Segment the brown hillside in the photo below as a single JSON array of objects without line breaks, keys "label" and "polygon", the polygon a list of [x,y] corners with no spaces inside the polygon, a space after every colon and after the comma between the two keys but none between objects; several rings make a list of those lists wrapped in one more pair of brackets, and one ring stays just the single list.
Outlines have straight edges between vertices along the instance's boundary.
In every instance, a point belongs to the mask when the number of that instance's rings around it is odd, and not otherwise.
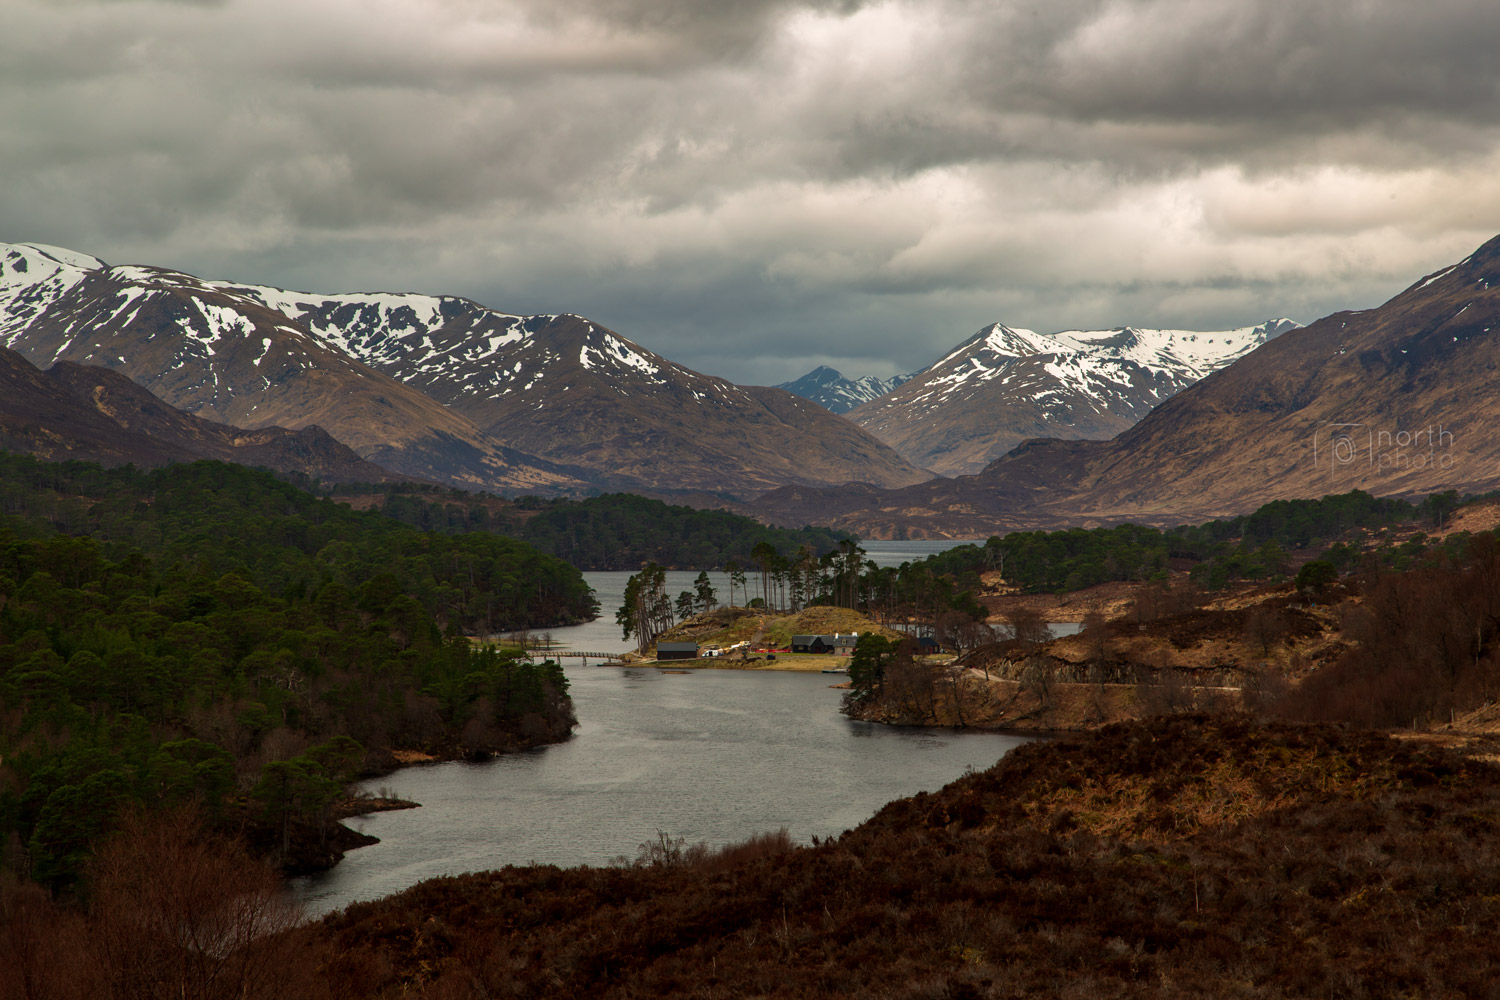
[{"label": "brown hillside", "polygon": [[[518,362],[524,372],[544,368],[547,378],[497,392],[475,393],[468,388],[472,366],[455,360],[444,378],[423,385],[424,391],[475,422],[485,434],[528,453],[591,470],[617,484],[634,488],[697,489],[747,495],[787,483],[833,484],[857,480],[888,488],[909,485],[932,478],[858,426],[810,401],[773,387],[743,387],[686,369],[578,316],[554,317],[536,330],[533,353]],[[635,363],[605,366],[623,353]]]},{"label": "brown hillside", "polygon": [[1441,749],[1333,727],[1272,727],[1191,717],[1111,727],[1087,738],[1023,746],[993,768],[932,793],[897,801],[836,842],[723,867],[658,850],[631,869],[518,868],[428,882],[391,899],[355,905],[312,928],[306,965],[362,996],[713,997],[721,996],[950,998],[1087,997],[1487,996],[1500,965],[1490,944],[1500,929],[1500,771]]},{"label": "brown hillside", "polygon": [[830,523],[874,537],[978,537],[1010,529],[1136,522],[1175,524],[1246,512],[1272,500],[1320,496],[1359,488],[1378,495],[1413,495],[1440,491],[1483,492],[1500,486],[1500,305],[1500,237],[1452,267],[1424,279],[1375,310],[1338,313],[1277,338],[1163,403],[1138,424],[1108,442],[1033,441],[1025,443],[975,476],[927,483],[901,490],[845,494],[840,491],[774,491],[756,501],[762,515],[790,523]]},{"label": "brown hillside", "polygon": [[47,460],[80,459],[114,465],[128,462],[151,467],[171,462],[213,459],[300,473],[328,481],[384,482],[398,477],[362,458],[315,425],[295,431],[274,426],[247,431],[178,411],[117,372],[105,368],[61,362],[42,373],[17,353],[0,347],[0,442],[7,450],[32,454]]}]

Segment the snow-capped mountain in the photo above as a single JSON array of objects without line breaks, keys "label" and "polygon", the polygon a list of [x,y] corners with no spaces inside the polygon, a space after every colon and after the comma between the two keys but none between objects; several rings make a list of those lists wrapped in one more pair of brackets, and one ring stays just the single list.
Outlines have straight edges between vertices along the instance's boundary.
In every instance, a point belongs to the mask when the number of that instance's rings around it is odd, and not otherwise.
[{"label": "snow-capped mountain", "polygon": [[1026,442],[972,477],[941,479],[896,491],[786,488],[756,498],[756,513],[780,523],[830,524],[870,537],[982,537],[996,532],[1134,523],[1176,526],[1247,513],[1269,502],[1361,491],[1377,496],[1417,497],[1436,493],[1485,494],[1500,488],[1500,392],[1500,235],[1460,261],[1427,275],[1377,308],[1336,312],[1274,339],[1185,389],[1110,441],[1044,440]]},{"label": "snow-capped mountain", "polygon": [[457,484],[495,488],[655,488],[748,493],[786,483],[833,483],[858,478],[894,487],[927,478],[870,435],[806,402],[773,388],[744,388],[682,368],[579,316],[511,316],[460,298],[411,294],[319,294],[204,279],[156,267],[117,267],[58,247],[0,244],[0,340],[40,366],[63,360],[112,366],[186,411],[242,426],[319,424],[367,458],[399,471]]},{"label": "snow-capped mountain", "polygon": [[227,287],[295,320],[321,339],[467,416],[486,434],[523,451],[596,472],[612,485],[748,493],[788,483],[865,481],[886,485],[908,484],[929,478],[868,434],[802,399],[774,388],[742,386],[683,367],[583,317],[569,314],[520,316],[495,311],[463,299],[414,295],[314,295],[240,285]]},{"label": "snow-capped mountain", "polygon": [[985,328],[898,389],[849,412],[848,416],[916,464],[948,476],[974,474],[1024,439],[1035,437],[1106,439],[1133,425],[1160,402],[1299,324],[1279,318],[1253,327],[1211,332],[1125,328],[1042,334],[997,323]]},{"label": "snow-capped mountain", "polygon": [[418,391],[380,373],[320,339],[296,321],[254,299],[233,292],[228,285],[161,268],[109,265],[93,256],[39,244],[0,244],[0,341],[42,368],[60,361],[106,366],[122,373],[169,404],[199,417],[247,428],[320,426],[367,460],[405,474],[465,486],[517,489],[582,488],[586,483],[570,473],[487,440],[471,422]]},{"label": "snow-capped mountain", "polygon": [[793,381],[780,383],[776,387],[813,401],[834,413],[843,413],[888,393],[913,378],[914,374],[905,374],[883,379],[869,375],[858,379],[848,379],[837,370],[827,366],[820,366]]}]

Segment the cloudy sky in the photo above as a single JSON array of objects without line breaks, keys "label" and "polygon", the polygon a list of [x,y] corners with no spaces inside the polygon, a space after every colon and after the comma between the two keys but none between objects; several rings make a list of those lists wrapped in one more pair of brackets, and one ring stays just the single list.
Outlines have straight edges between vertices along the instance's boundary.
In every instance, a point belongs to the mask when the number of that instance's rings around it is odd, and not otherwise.
[{"label": "cloudy sky", "polygon": [[685,365],[745,382],[780,382],[824,362],[857,376],[918,369],[989,321],[1046,330],[1131,324],[1208,329],[1371,306],[1500,232],[1500,5],[1491,0],[929,0],[886,3],[656,0],[0,0],[0,240],[61,244],[119,263],[157,263],[204,275],[321,291],[406,290],[463,294],[508,312],[580,312]]}]

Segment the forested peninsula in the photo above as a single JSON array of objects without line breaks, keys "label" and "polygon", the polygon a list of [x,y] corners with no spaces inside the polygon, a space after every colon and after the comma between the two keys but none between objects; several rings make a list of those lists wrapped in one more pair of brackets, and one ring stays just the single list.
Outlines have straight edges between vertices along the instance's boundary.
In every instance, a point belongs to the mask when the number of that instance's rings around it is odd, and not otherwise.
[{"label": "forested peninsula", "polygon": [[598,612],[592,593],[574,567],[514,540],[483,532],[456,534],[423,531],[313,495],[261,471],[211,461],[147,471],[78,463],[51,464],[0,453],[0,867],[60,889],[72,884],[95,839],[132,805],[155,809],[192,801],[203,804],[213,824],[240,832],[290,869],[328,859],[333,807],[351,776],[391,766],[398,750],[447,757],[490,753],[567,738],[575,720],[560,667],[472,641],[470,636],[583,621]]}]

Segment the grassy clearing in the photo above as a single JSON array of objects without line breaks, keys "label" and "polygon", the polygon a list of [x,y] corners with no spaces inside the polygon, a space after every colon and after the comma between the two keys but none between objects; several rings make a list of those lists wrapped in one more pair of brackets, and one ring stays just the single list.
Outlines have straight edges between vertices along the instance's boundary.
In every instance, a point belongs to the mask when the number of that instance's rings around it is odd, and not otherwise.
[{"label": "grassy clearing", "polygon": [[720,608],[689,618],[660,637],[659,641],[696,641],[702,645],[717,645],[727,647],[742,641],[770,648],[789,647],[793,635],[845,633],[874,631],[891,638],[899,638],[901,634],[878,624],[860,613],[844,608],[818,606],[807,608],[793,614],[742,608]]}]

